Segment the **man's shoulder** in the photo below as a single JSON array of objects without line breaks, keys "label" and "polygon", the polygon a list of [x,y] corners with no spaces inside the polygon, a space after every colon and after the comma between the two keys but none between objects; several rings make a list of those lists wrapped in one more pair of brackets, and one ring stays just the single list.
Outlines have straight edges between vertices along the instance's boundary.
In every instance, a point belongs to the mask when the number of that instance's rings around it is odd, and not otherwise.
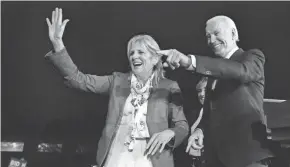
[{"label": "man's shoulder", "polygon": [[249,49],[244,51],[243,49],[240,49],[240,52],[236,54],[237,56],[235,57],[239,58],[236,60],[254,60],[258,59],[262,61],[265,61],[266,58],[265,55],[262,50],[257,48],[252,48],[254,49]]},{"label": "man's shoulder", "polygon": [[178,85],[177,81],[172,80],[167,78],[162,78],[161,80],[160,78],[160,83],[159,84],[164,85],[168,85],[177,86],[175,85],[179,86]]},{"label": "man's shoulder", "polygon": [[261,49],[255,48],[251,49],[250,49],[244,52],[244,54],[252,54],[264,56],[264,54]]}]

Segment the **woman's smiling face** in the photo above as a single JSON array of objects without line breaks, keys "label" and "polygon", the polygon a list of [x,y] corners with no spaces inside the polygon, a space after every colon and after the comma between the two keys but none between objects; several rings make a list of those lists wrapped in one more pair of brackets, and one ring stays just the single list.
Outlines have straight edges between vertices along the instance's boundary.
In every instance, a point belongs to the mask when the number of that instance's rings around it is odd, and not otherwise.
[{"label": "woman's smiling face", "polygon": [[147,49],[145,45],[140,42],[135,42],[137,43],[133,43],[129,51],[128,59],[133,73],[136,75],[142,76],[146,76],[151,75],[154,67],[158,61],[158,59]]}]

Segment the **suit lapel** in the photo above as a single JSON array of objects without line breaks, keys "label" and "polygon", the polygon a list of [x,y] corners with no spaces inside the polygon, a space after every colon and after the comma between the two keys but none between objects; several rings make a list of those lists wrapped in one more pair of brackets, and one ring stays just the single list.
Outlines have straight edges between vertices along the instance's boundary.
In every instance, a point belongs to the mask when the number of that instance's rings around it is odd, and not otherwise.
[{"label": "suit lapel", "polygon": [[149,121],[147,120],[151,120],[153,119],[149,117],[151,117],[155,114],[151,112],[154,112],[155,102],[155,96],[157,89],[157,87],[159,85],[160,86],[163,79],[162,78],[160,79],[158,85],[155,85],[157,84],[153,83],[153,88],[151,90],[150,95],[148,99],[147,111],[146,120]]},{"label": "suit lapel", "polygon": [[119,99],[120,97],[119,104],[120,108],[119,110],[119,114],[120,116],[122,112],[123,113],[124,106],[129,95],[130,95],[130,90],[131,92],[130,87],[131,77],[131,73],[126,73],[123,78],[122,77],[120,83],[119,87],[119,91],[121,92],[117,93],[120,95]]},{"label": "suit lapel", "polygon": [[234,52],[232,56],[231,55],[230,60],[239,60],[240,57],[243,53],[244,52],[242,48],[240,48],[235,52]]},{"label": "suit lapel", "polygon": [[[242,48],[239,48],[238,50],[234,52],[232,56],[231,55],[230,60],[234,60],[235,61],[240,59],[240,57],[243,53],[244,52]],[[215,90],[219,89],[219,87],[222,87],[220,86],[224,84],[221,84],[222,80],[217,80],[215,87],[214,91]]]}]

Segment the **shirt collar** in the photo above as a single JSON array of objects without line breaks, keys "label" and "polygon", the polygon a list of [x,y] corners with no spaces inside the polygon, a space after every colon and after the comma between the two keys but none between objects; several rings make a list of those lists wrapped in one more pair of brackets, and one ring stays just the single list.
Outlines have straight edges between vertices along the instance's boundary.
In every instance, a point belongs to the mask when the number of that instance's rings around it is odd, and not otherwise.
[{"label": "shirt collar", "polygon": [[230,59],[230,58],[234,53],[235,52],[240,48],[236,46],[237,47],[235,47],[226,55],[225,59]]}]

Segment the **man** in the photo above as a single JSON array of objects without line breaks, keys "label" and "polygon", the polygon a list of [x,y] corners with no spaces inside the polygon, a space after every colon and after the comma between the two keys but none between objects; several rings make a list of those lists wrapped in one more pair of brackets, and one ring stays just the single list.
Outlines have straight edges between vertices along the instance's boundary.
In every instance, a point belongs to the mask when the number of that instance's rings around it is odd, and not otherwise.
[{"label": "man", "polygon": [[265,145],[266,137],[262,136],[267,132],[261,127],[265,127],[265,118],[263,108],[264,84],[264,68],[265,58],[261,50],[255,49],[244,51],[236,45],[239,40],[238,32],[234,22],[229,17],[223,16],[217,16],[210,19],[206,23],[206,34],[208,46],[210,47],[216,56],[215,58],[195,55],[187,56],[180,52],[174,49],[160,51],[159,53],[167,56],[165,67],[169,66],[173,69],[180,67],[188,69],[201,74],[208,78],[206,89],[206,95],[203,108],[203,117],[199,127],[194,130],[189,140],[189,144],[194,149],[201,149],[203,146],[203,135],[204,137],[206,167],[268,167],[266,159],[272,156],[272,154]]}]

